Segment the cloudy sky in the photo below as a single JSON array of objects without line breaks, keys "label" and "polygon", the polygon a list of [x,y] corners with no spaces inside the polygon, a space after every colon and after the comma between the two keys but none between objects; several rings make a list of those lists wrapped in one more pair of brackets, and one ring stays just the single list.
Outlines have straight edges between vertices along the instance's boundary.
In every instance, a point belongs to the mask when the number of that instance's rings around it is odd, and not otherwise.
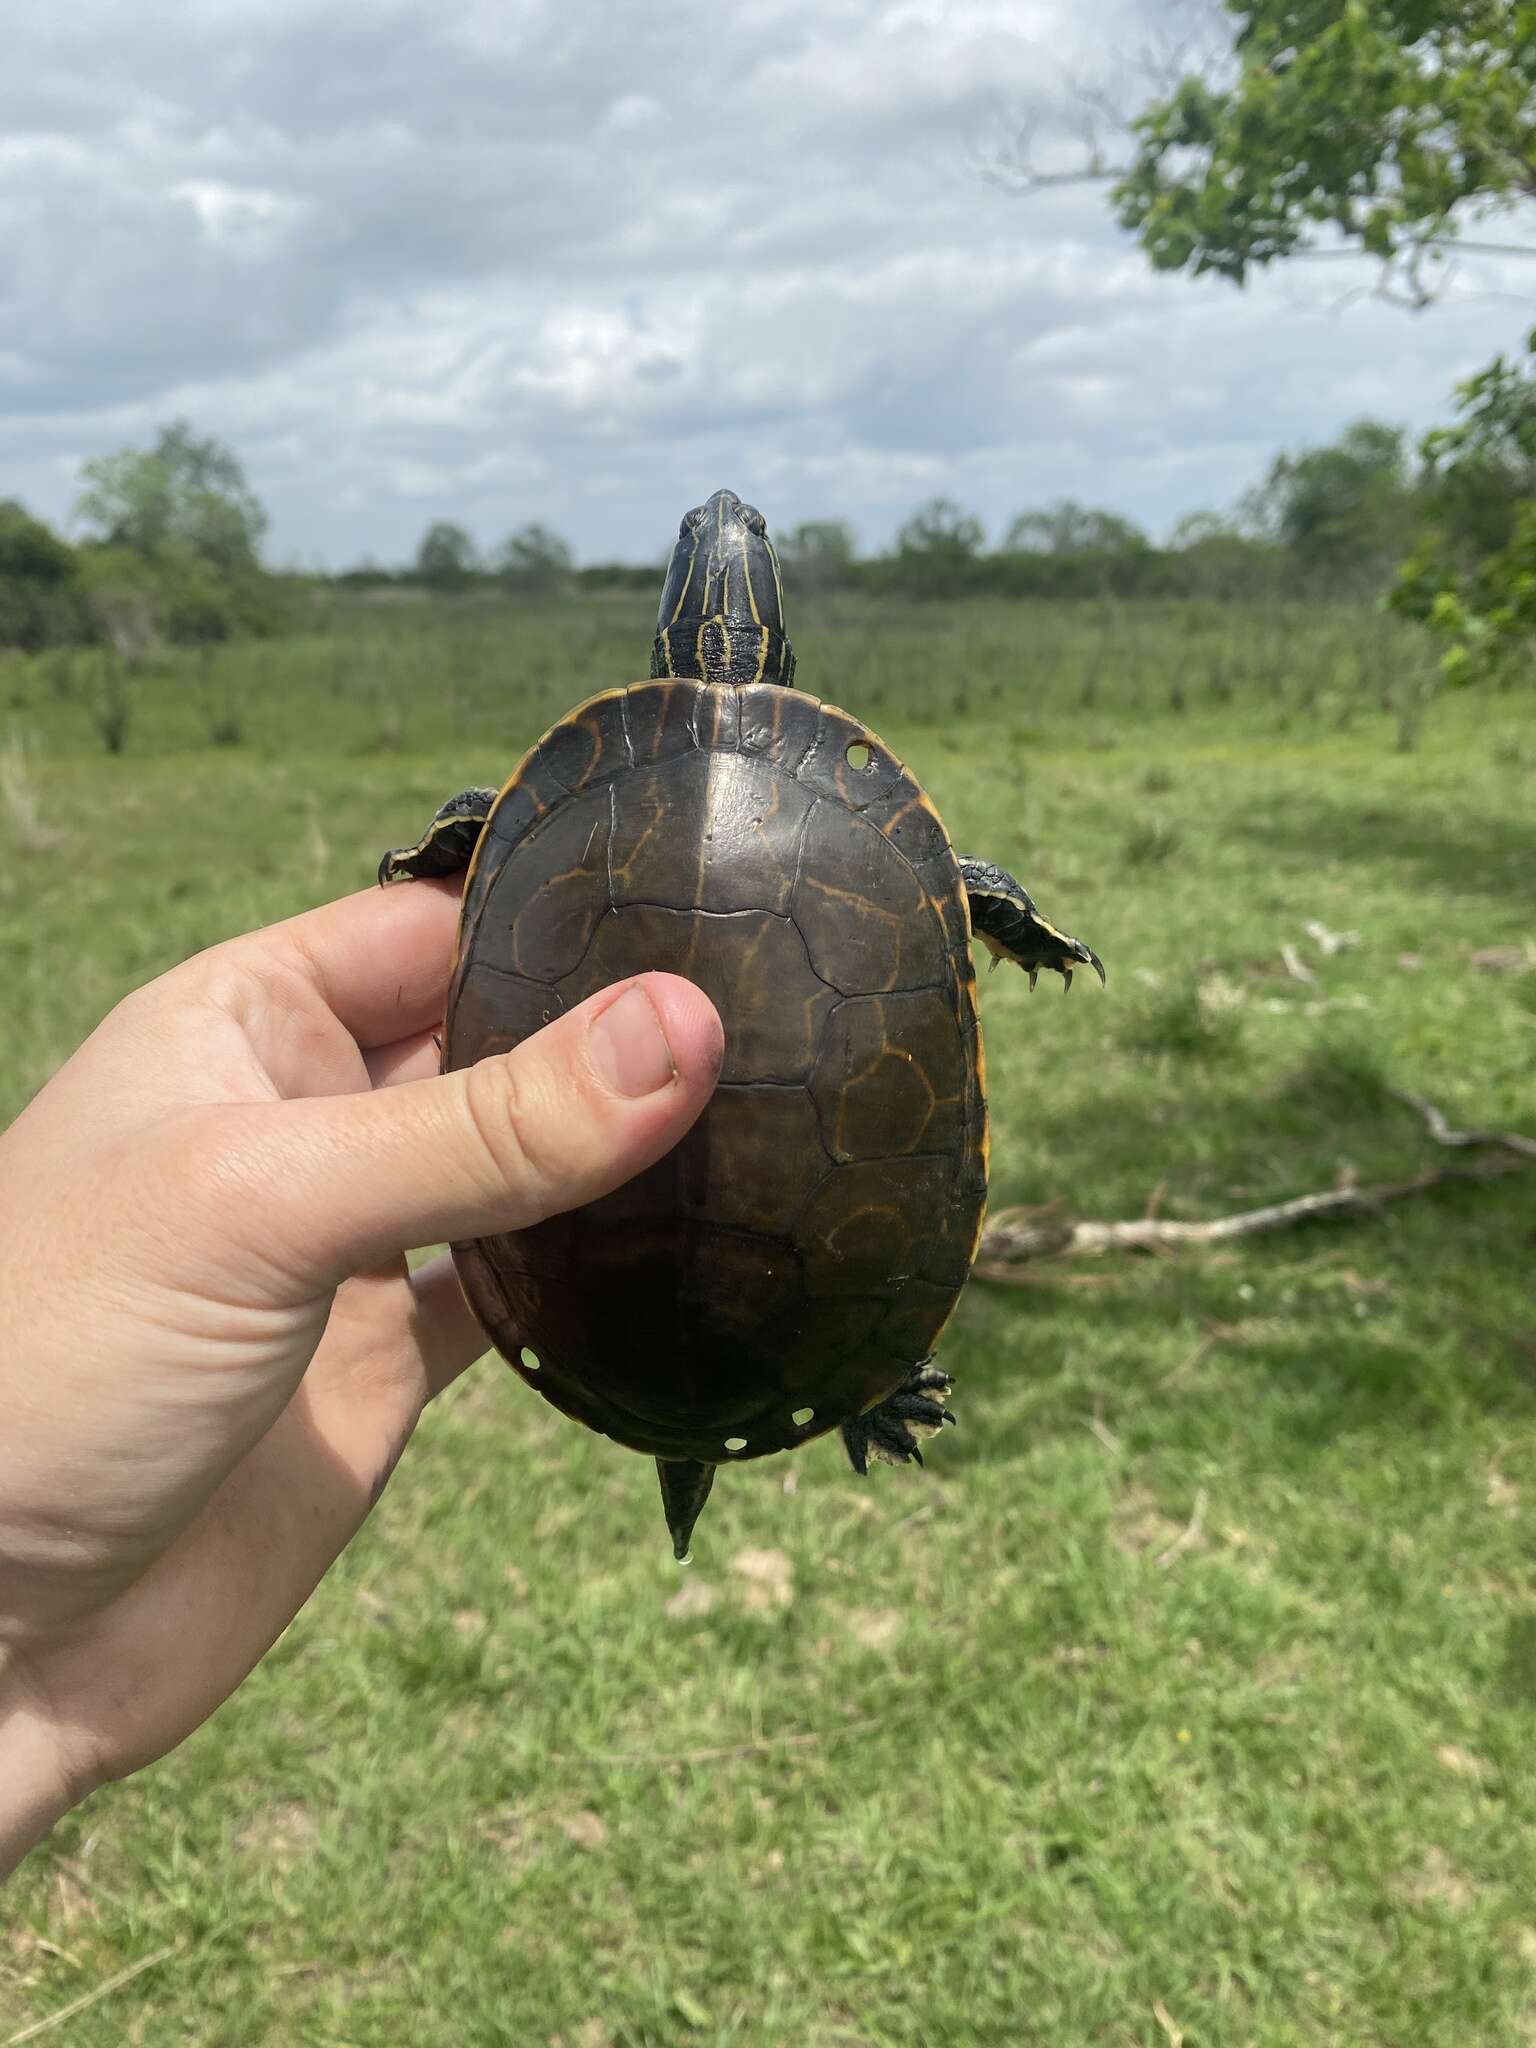
[{"label": "cloudy sky", "polygon": [[404,558],[429,520],[453,516],[489,544],[532,517],[564,531],[584,559],[654,555],[684,509],[722,481],[757,500],[774,523],[843,516],[875,547],[918,500],[942,491],[981,513],[994,533],[1019,509],[1068,494],[1129,513],[1158,534],[1190,508],[1230,502],[1279,448],[1319,440],[1362,411],[1423,426],[1444,413],[1449,385],[1529,326],[1536,278],[1469,267],[1445,303],[1417,320],[1370,298],[1368,266],[1324,262],[1263,279],[1247,293],[1153,276],[1089,186],[1020,199],[981,174],[1011,128],[1032,122],[1045,165],[1071,158],[1072,79],[1094,79],[1141,33],[1128,0],[203,0],[28,0],[8,11],[0,83],[0,490],[67,524],[83,457],[147,438],[178,414],[233,443],[272,514],[272,558],[305,564]]}]

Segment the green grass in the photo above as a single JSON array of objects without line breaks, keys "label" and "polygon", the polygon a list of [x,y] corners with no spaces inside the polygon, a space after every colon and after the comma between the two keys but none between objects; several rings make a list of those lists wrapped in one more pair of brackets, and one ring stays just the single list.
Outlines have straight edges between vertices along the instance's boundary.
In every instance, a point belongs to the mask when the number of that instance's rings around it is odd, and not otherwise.
[{"label": "green grass", "polygon": [[[57,2031],[72,2044],[632,2048],[1098,2048],[1395,2048],[1536,2041],[1536,1176],[1437,1191],[1390,1213],[1194,1256],[1042,1269],[1025,1289],[971,1288],[944,1344],[962,1419],[919,1473],[853,1481],[830,1442],[722,1479],[684,1574],[669,1560],[649,1465],[567,1424],[491,1363],[439,1404],[367,1530],[252,1682],[178,1755],[76,1814],[13,1883],[0,1936],[0,2040],[169,1944],[173,1953]],[[862,712],[926,779],[960,848],[1002,860],[1107,960],[1109,990],[983,979],[997,1204],[1055,1202],[1074,1215],[1196,1217],[1414,1168],[1426,1146],[1386,1082],[1433,1096],[1457,1121],[1536,1126],[1536,975],[1476,969],[1473,954],[1536,939],[1530,701],[1497,695],[1437,701],[1412,752],[1397,745],[1423,672],[1412,643],[1367,615],[989,607],[875,616],[841,604],[800,624],[803,683]],[[643,668],[644,606],[596,612],[355,608],[294,643],[168,665],[135,687],[124,753],[106,756],[79,664],[0,667],[0,724],[27,742],[0,777],[0,1113],[10,1113],[122,990],[225,933],[359,884],[448,788],[497,777],[566,703]],[[1311,919],[1361,940],[1327,958],[1305,934]],[[1279,960],[1289,942],[1318,978],[1306,987]]]}]

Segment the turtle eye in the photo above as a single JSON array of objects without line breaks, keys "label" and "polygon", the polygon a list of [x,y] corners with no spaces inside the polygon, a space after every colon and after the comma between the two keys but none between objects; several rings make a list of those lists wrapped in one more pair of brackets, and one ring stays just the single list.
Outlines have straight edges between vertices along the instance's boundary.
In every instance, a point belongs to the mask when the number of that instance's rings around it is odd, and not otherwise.
[{"label": "turtle eye", "polygon": [[704,521],[706,508],[700,505],[689,511],[680,523],[679,536],[685,538],[698,529]]},{"label": "turtle eye", "polygon": [[761,535],[766,532],[766,523],[762,514],[753,506],[742,504],[739,508],[739,517],[750,533]]}]

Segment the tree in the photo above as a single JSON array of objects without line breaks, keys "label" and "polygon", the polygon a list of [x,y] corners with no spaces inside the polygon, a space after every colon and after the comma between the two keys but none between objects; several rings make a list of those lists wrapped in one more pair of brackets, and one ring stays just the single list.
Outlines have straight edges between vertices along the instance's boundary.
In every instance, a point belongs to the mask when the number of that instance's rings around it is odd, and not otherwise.
[{"label": "tree", "polygon": [[1418,524],[1422,504],[1410,474],[1403,429],[1366,418],[1347,427],[1333,443],[1276,458],[1263,485],[1246,502],[1250,523],[1281,542],[1308,571],[1331,576],[1348,575],[1400,559]]},{"label": "tree", "polygon": [[897,587],[919,595],[938,596],[964,587],[973,580],[985,534],[981,522],[948,498],[936,497],[919,507],[898,530],[894,559],[886,572]]},{"label": "tree", "polygon": [[1343,237],[1387,266],[1387,286],[1415,306],[1433,297],[1437,265],[1470,222],[1508,213],[1536,197],[1536,26],[1530,6],[1506,0],[1223,0],[1235,26],[1232,65],[1225,82],[1187,73],[1134,120],[1135,154],[1114,185],[1114,207],[1160,269],[1216,273],[1241,284],[1251,269]]},{"label": "tree", "polygon": [[169,541],[147,556],[128,546],[98,546],[81,551],[80,584],[96,624],[131,667],[152,653],[161,641],[206,646],[241,633],[270,632],[277,623],[276,589],[271,580],[253,572],[226,572],[185,544]]},{"label": "tree", "polygon": [[0,647],[17,646],[33,652],[52,643],[85,637],[88,628],[77,577],[78,563],[75,551],[13,499],[0,499]]},{"label": "tree", "polygon": [[417,550],[416,573],[420,581],[433,591],[444,595],[459,592],[471,581],[478,567],[477,551],[472,537],[460,526],[450,521],[438,521],[428,528]]},{"label": "tree", "polygon": [[1256,530],[1251,514],[1224,515],[1207,509],[1187,513],[1175,524],[1168,541],[1165,559],[1174,566],[1176,586],[1187,594],[1224,600],[1242,596],[1268,595],[1282,580],[1286,559],[1276,541]]},{"label": "tree", "polygon": [[780,540],[778,550],[785,566],[793,570],[796,587],[809,590],[833,588],[850,580],[857,552],[853,529],[846,522],[834,520],[803,521]]},{"label": "tree", "polygon": [[1427,435],[1424,445],[1434,522],[1398,579],[1391,601],[1397,612],[1424,622],[1447,642],[1443,665],[1451,680],[1466,681],[1509,669],[1536,636],[1536,334],[1528,337],[1525,364],[1498,357],[1486,370],[1457,387],[1458,422]]},{"label": "tree", "polygon": [[946,497],[935,497],[916,510],[900,528],[897,537],[898,555],[956,563],[968,562],[977,556],[982,547],[984,531],[980,521]]},{"label": "tree", "polygon": [[496,570],[509,588],[519,591],[545,593],[561,587],[569,580],[574,568],[574,552],[563,538],[539,522],[531,522],[510,535],[497,552]]},{"label": "tree", "polygon": [[1022,513],[1012,522],[1003,545],[1006,552],[1058,555],[1126,552],[1148,546],[1146,535],[1130,521],[1108,511],[1087,507],[1071,499],[1062,499],[1046,509]]},{"label": "tree", "polygon": [[77,514],[102,542],[148,556],[176,543],[223,571],[254,569],[268,519],[233,452],[214,438],[199,439],[185,420],[164,427],[150,451],[127,449],[88,461],[81,470],[88,486],[78,501]]},{"label": "tree", "polygon": [[1497,552],[1511,541],[1523,501],[1536,499],[1536,333],[1527,338],[1525,363],[1500,356],[1486,369],[1457,388],[1457,408],[1462,416],[1455,425],[1430,432],[1423,445],[1430,499],[1444,538],[1456,552],[1473,557]]},{"label": "tree", "polygon": [[43,523],[30,515],[16,499],[0,499],[0,578],[54,588],[73,579],[76,563],[73,550]]},{"label": "tree", "polygon": [[1171,551],[1182,552],[1218,541],[1239,537],[1237,527],[1231,517],[1210,509],[1198,509],[1182,516],[1175,524],[1169,536],[1168,546]]}]

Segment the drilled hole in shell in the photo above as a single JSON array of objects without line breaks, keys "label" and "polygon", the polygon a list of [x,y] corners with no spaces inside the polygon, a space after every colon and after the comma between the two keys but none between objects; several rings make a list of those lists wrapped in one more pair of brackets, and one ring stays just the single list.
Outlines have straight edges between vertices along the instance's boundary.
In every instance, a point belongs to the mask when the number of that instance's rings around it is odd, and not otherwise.
[{"label": "drilled hole in shell", "polygon": [[519,1353],[519,1362],[524,1370],[530,1372],[536,1372],[540,1370],[542,1360],[530,1349],[524,1346]]},{"label": "drilled hole in shell", "polygon": [[845,759],[849,767],[857,772],[866,772],[873,765],[873,752],[869,745],[862,742],[857,742],[849,745],[845,753]]},{"label": "drilled hole in shell", "polygon": [[726,1451],[733,1453],[738,1453],[746,1449],[748,1440],[744,1437],[736,1436],[725,1439],[724,1444]]},{"label": "drilled hole in shell", "polygon": [[814,1420],[815,1412],[813,1408],[803,1407],[793,1411],[792,1420],[797,1427],[804,1428]]}]

